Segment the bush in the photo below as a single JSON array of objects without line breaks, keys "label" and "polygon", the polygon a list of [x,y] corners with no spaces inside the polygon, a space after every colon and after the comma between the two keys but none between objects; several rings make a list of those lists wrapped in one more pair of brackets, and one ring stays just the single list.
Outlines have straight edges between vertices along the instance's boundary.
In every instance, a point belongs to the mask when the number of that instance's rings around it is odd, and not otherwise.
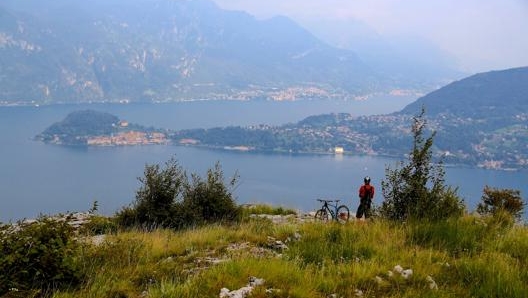
[{"label": "bush", "polygon": [[143,178],[139,178],[142,185],[136,194],[136,200],[131,206],[125,207],[115,215],[120,226],[129,227],[139,226],[150,229],[158,227],[180,228],[227,220],[231,221],[240,217],[240,209],[236,204],[229,189],[235,186],[238,178],[235,174],[228,187],[224,183],[224,175],[218,162],[213,169],[209,169],[205,180],[196,174],[192,174],[190,180],[185,172],[181,168],[173,157],[162,170],[159,165],[146,165]]},{"label": "bush", "polygon": [[[240,207],[237,206],[228,187],[224,183],[223,172],[218,162],[214,168],[207,171],[207,179],[205,180],[195,174],[192,175],[192,181],[185,184],[182,203],[178,205],[179,220],[178,226],[183,227],[223,221],[232,221],[238,219],[241,213]],[[235,187],[238,176],[236,174],[230,182],[230,187]]]},{"label": "bush", "polygon": [[439,220],[451,217],[458,217],[462,215],[465,208],[457,193],[457,189],[445,185],[443,164],[432,165],[432,151],[434,132],[426,140],[423,135],[427,123],[424,117],[425,110],[423,108],[421,114],[413,118],[414,122],[412,128],[414,138],[412,150],[407,163],[402,162],[394,169],[386,168],[386,179],[382,181],[382,191],[384,199],[379,210],[380,216],[393,220],[422,219]]},{"label": "bush", "polygon": [[486,214],[490,214],[494,216],[499,216],[503,210],[508,213],[515,218],[520,219],[524,209],[525,205],[520,195],[520,191],[511,189],[501,189],[485,186],[481,200],[477,207],[477,212],[484,215]]},{"label": "bush", "polygon": [[133,227],[137,227],[141,225],[141,223],[138,218],[139,218],[137,210],[134,206],[124,206],[126,207],[122,207],[120,211],[118,211],[115,215],[115,220],[116,224],[120,227],[126,228]]},{"label": "bush", "polygon": [[146,165],[144,172],[144,176],[137,179],[143,184],[136,193],[136,200],[134,206],[136,211],[137,221],[143,225],[150,227],[159,226],[166,227],[171,226],[175,205],[181,193],[185,180],[185,173],[173,157],[165,163],[165,168],[161,169],[159,165]]},{"label": "bush", "polygon": [[112,218],[101,216],[91,216],[89,221],[81,226],[79,230],[79,234],[93,235],[97,235],[113,233],[117,232],[117,226],[116,221]]},{"label": "bush", "polygon": [[79,245],[74,239],[74,230],[65,220],[52,219],[48,217],[42,217],[31,223],[20,222],[16,225],[8,225],[0,227],[0,297],[11,291],[22,292],[34,291],[44,295],[56,289],[69,287],[79,284],[82,276],[82,272],[75,258],[75,252]]}]

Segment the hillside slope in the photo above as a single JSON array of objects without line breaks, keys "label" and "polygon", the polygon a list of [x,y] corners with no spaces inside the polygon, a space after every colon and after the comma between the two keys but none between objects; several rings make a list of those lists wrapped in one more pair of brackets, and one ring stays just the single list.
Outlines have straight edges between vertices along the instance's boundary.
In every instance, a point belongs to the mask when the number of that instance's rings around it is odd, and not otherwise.
[{"label": "hillside slope", "polygon": [[419,99],[399,112],[387,115],[381,115],[354,117],[347,113],[311,116],[297,123],[274,127],[265,125],[242,128],[234,127],[179,131],[173,134],[173,139],[177,142],[192,139],[194,144],[217,148],[230,147],[269,151],[334,153],[335,147],[343,147],[345,154],[364,154],[403,157],[411,151],[412,139],[411,129],[412,119],[424,106],[429,130],[436,131],[434,151],[435,157],[449,163],[461,164],[498,169],[528,169],[528,68],[517,68],[502,71],[479,74],[446,86]]},{"label": "hillside slope", "polygon": [[476,117],[480,118],[501,117],[511,117],[523,113],[528,113],[528,67],[521,67],[511,69],[481,73],[459,80],[430,93],[405,107],[401,112],[404,114],[414,114],[420,110],[422,106],[426,106],[429,116],[437,116],[442,113],[462,117]]}]

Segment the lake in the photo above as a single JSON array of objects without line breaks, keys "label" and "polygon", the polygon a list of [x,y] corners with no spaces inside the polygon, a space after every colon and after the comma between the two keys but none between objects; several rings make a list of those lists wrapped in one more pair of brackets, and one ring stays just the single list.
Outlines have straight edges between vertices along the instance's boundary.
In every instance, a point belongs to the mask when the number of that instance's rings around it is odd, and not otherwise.
[{"label": "lake", "polygon": [[[87,108],[111,113],[122,119],[147,126],[175,129],[236,125],[266,124],[277,125],[298,121],[310,115],[334,112],[346,112],[356,115],[384,114],[398,110],[415,99],[408,97],[381,96],[365,101],[329,101],[319,100],[288,102],[255,101],[251,102],[201,101],[165,104],[130,104],[126,105],[106,104],[63,105],[34,107],[0,107],[0,221],[4,222],[62,212],[88,210],[96,199],[99,204],[99,212],[109,215],[132,202],[139,185],[137,178],[142,176],[146,164],[163,163],[174,156],[185,169],[202,175],[219,161],[227,179],[237,172],[241,177],[234,193],[238,203],[265,203],[307,211],[315,209],[317,205],[316,198],[340,198],[355,212],[358,203],[357,190],[366,175],[370,175],[377,190],[375,202],[382,201],[380,181],[384,178],[386,165],[395,165],[396,160],[386,158],[365,156],[273,154],[222,151],[170,145],[154,146],[73,148],[42,144],[31,139],[53,123],[61,120],[70,112]],[[519,189],[524,198],[528,190],[528,171],[508,172],[459,167],[447,167],[446,172],[447,184],[459,187],[459,192],[471,211],[479,202],[484,186]]]}]

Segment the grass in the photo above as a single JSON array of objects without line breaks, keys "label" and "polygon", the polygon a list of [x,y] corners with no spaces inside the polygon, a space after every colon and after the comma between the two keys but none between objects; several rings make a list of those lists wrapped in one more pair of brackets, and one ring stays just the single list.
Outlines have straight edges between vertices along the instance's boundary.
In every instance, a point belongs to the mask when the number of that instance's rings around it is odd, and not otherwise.
[{"label": "grass", "polygon": [[247,216],[251,214],[256,214],[256,215],[260,214],[273,215],[294,215],[298,212],[290,208],[278,207],[273,206],[264,204],[257,204],[255,205],[248,205],[244,206],[242,210],[243,216]]},{"label": "grass", "polygon": [[[262,218],[249,218],[236,225],[214,225],[178,232],[167,230],[118,232],[108,236],[102,246],[84,245],[76,257],[86,272],[86,279],[82,287],[54,293],[55,298],[81,297],[218,297],[222,288],[233,290],[246,286],[250,276],[265,279],[264,285],[255,287],[250,297],[328,297],[334,294],[338,297],[448,297],[528,297],[528,228],[521,226],[505,226],[497,224],[491,219],[468,216],[458,219],[435,223],[426,222],[398,224],[377,220],[366,222],[352,221],[346,224],[293,221],[277,224]],[[395,270],[396,264],[414,273],[406,278]],[[289,247],[283,250],[272,245],[280,240]]]}]

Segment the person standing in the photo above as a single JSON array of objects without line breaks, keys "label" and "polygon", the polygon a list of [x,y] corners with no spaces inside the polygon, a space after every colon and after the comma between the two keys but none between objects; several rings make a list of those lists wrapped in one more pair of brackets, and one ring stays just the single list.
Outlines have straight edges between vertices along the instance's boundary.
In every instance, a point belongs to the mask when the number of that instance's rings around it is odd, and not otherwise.
[{"label": "person standing", "polygon": [[366,219],[370,217],[370,212],[372,200],[374,197],[375,192],[375,188],[369,184],[371,180],[369,176],[368,176],[364,178],[364,184],[360,187],[359,192],[360,203],[357,210],[356,214],[356,218],[359,219],[364,215]]}]

